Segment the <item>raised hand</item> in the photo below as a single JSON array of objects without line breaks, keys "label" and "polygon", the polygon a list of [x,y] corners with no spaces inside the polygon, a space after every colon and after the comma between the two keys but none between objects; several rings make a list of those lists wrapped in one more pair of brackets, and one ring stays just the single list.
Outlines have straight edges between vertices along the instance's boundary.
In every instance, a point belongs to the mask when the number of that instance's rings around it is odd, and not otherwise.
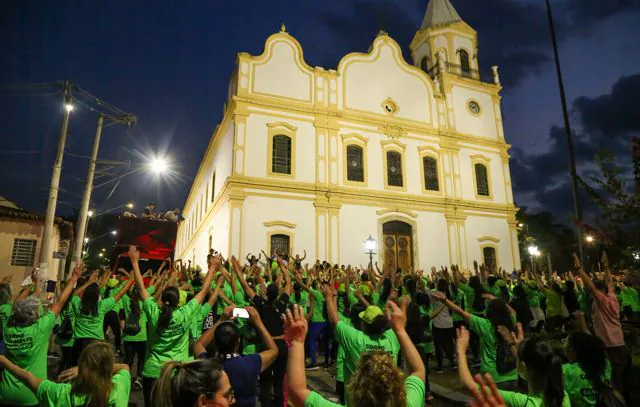
[{"label": "raised hand", "polygon": [[136,263],[139,261],[140,257],[140,253],[136,247],[132,245],[129,248],[129,252],[128,250],[129,257],[132,263]]},{"label": "raised hand", "polygon": [[61,372],[57,379],[58,382],[66,382],[70,381],[74,379],[78,376],[78,367],[72,367]]},{"label": "raised hand", "polygon": [[445,300],[446,302],[446,296],[444,293],[440,292],[434,292],[432,295],[432,297],[438,301],[444,302]]},{"label": "raised hand", "polygon": [[469,345],[469,339],[470,337],[469,332],[464,326],[460,326],[457,331],[457,338],[456,345],[458,353],[466,353],[467,350]]},{"label": "raised hand", "polygon": [[305,316],[304,310],[296,304],[294,304],[292,313],[291,310],[287,309],[285,314],[282,316],[284,323],[286,329],[292,342],[299,342],[304,343],[308,328],[308,322]]},{"label": "raised hand", "polygon": [[246,307],[247,312],[249,313],[250,321],[255,324],[261,321],[261,318],[259,314],[255,308],[253,307]]},{"label": "raised hand", "polygon": [[72,272],[72,276],[76,278],[76,279],[81,277],[85,270],[85,267],[83,263],[81,262],[80,261],[74,268]]},{"label": "raised hand", "polygon": [[480,375],[475,375],[474,380],[479,386],[468,387],[474,398],[468,402],[469,407],[506,407],[505,401],[500,394],[497,387],[490,374],[485,374],[485,379]]},{"label": "raised hand", "polygon": [[404,330],[407,322],[406,310],[408,302],[408,298],[404,298],[402,302],[402,308],[398,307],[393,301],[387,301],[386,308],[386,317],[389,324],[395,333],[396,332]]}]

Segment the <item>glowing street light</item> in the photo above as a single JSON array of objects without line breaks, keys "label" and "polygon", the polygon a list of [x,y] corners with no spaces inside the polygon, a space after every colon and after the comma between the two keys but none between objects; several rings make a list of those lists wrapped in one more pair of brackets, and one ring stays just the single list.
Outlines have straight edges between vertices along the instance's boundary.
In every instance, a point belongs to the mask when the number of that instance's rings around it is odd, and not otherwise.
[{"label": "glowing street light", "polygon": [[64,106],[65,110],[68,112],[70,112],[74,110],[74,105],[70,103],[66,103]]},{"label": "glowing street light", "polygon": [[89,238],[87,237],[85,237],[84,240],[85,243],[88,243],[89,242]]},{"label": "glowing street light", "polygon": [[589,243],[593,243],[594,241],[594,237],[591,235],[587,235],[585,238],[586,242]]},{"label": "glowing street light", "polygon": [[132,209],[134,208],[134,204],[130,202],[131,203],[127,203],[127,205],[126,205],[128,209]]},{"label": "glowing street light", "polygon": [[117,230],[112,230],[111,233],[111,235],[115,236],[116,234],[117,236]]},{"label": "glowing street light", "polygon": [[524,227],[524,223],[519,223],[518,226],[519,227],[521,228]]},{"label": "glowing street light", "polygon": [[534,257],[538,257],[541,254],[537,246],[533,245],[532,245],[528,247],[528,251],[530,255],[532,269],[532,273],[535,273],[535,266]]},{"label": "glowing street light", "polygon": [[165,173],[168,169],[169,167],[168,163],[166,159],[161,157],[155,157],[155,158],[151,160],[150,165],[151,171],[157,174],[161,174]]},{"label": "glowing street light", "polygon": [[373,255],[375,254],[376,246],[377,248],[377,243],[375,239],[373,239],[371,235],[364,242],[364,246],[367,251],[366,253],[369,255],[370,259],[370,267],[374,266],[373,265]]},{"label": "glowing street light", "polygon": [[91,210],[90,209],[87,213],[88,217],[92,217],[94,214],[95,213]]},{"label": "glowing street light", "polygon": [[98,256],[102,258],[104,255],[103,253],[99,253],[99,255]]}]

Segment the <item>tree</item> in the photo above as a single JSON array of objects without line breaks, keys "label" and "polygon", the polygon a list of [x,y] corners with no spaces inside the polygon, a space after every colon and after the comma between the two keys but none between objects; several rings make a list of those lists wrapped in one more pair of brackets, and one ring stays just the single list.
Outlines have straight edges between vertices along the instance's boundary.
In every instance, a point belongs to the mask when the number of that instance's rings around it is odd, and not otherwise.
[{"label": "tree", "polygon": [[594,221],[602,231],[603,239],[619,252],[620,260],[632,261],[630,255],[631,251],[640,249],[640,188],[636,187],[640,184],[640,155],[633,156],[633,161],[636,189],[630,183],[629,171],[619,164],[611,153],[605,151],[597,154],[595,158],[599,173],[588,177],[589,183],[580,177],[580,183],[593,203],[600,209],[594,216]]}]

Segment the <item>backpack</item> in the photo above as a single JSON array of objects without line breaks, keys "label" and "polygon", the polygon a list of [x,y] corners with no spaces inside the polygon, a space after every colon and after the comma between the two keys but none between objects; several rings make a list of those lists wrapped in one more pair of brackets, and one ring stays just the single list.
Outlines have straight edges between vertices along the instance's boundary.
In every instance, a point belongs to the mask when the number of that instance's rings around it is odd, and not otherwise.
[{"label": "backpack", "polygon": [[140,313],[130,312],[130,313],[126,320],[124,325],[123,332],[125,335],[132,336],[137,335],[141,331],[140,320]]},{"label": "backpack", "polygon": [[61,340],[66,341],[70,340],[73,336],[73,327],[71,319],[69,316],[65,316],[62,322],[57,331],[57,335]]},{"label": "backpack", "polygon": [[496,370],[500,375],[504,375],[513,371],[517,366],[517,359],[511,351],[510,345],[503,340],[499,332],[495,331],[494,332],[496,338]]}]

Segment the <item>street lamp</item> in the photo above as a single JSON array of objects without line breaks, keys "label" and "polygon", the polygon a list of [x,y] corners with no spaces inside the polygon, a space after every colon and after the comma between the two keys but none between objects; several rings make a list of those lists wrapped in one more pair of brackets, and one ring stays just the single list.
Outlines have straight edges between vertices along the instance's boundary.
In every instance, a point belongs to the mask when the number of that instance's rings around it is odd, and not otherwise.
[{"label": "street lamp", "polygon": [[66,103],[64,107],[67,112],[70,112],[74,110],[74,105],[70,103]]},{"label": "street lamp", "polygon": [[162,157],[155,157],[155,158],[151,160],[150,164],[151,171],[157,174],[161,174],[165,173],[168,169],[169,165],[166,159]]},{"label": "street lamp", "polygon": [[94,214],[95,213],[91,210],[89,210],[87,214],[89,216],[87,217],[92,217]]},{"label": "street lamp", "polygon": [[589,243],[593,243],[594,241],[594,237],[590,235],[587,235],[585,238],[586,242]]},{"label": "street lamp", "polygon": [[535,266],[534,257],[538,257],[540,254],[540,252],[537,246],[533,245],[532,245],[528,247],[528,251],[530,255],[531,260],[532,272],[533,273],[535,274]]},{"label": "street lamp", "polygon": [[127,205],[126,205],[128,209],[132,209],[134,208],[134,204],[130,202],[131,203],[127,203]]},{"label": "street lamp", "polygon": [[373,255],[376,254],[375,251],[377,246],[375,238],[374,240],[371,235],[370,235],[367,240],[364,241],[364,246],[367,251],[366,254],[368,254],[370,259],[370,262],[369,267],[372,268],[373,266]]},{"label": "street lamp", "polygon": [[116,234],[117,236],[117,230],[112,230],[111,233],[111,235],[115,236]]}]

